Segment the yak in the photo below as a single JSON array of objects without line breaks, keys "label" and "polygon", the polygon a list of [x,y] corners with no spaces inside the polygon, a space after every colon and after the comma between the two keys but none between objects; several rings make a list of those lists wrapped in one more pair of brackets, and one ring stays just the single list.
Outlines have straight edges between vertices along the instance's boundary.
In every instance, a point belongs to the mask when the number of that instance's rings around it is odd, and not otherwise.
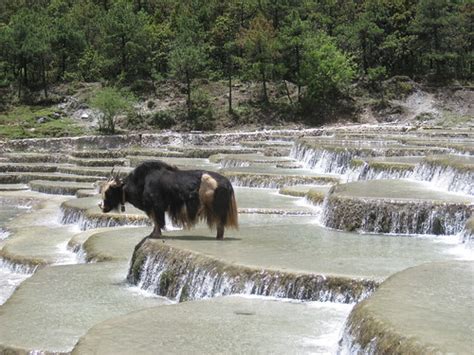
[{"label": "yak", "polygon": [[102,201],[99,206],[105,214],[120,207],[124,213],[126,202],[145,212],[153,222],[154,228],[148,238],[161,238],[161,231],[165,226],[165,212],[167,212],[174,225],[190,228],[203,219],[210,228],[216,227],[217,231],[216,239],[220,240],[224,239],[224,228],[231,228],[238,229],[238,214],[234,191],[229,179],[215,172],[200,170],[183,170],[158,160],[142,162],[124,180],[114,175],[102,186]]}]

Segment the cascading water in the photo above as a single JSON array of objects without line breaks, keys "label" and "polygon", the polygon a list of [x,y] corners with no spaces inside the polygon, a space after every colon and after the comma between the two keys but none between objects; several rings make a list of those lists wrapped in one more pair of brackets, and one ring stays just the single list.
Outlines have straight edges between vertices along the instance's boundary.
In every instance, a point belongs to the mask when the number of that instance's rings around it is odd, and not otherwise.
[{"label": "cascading water", "polygon": [[[36,270],[37,266],[32,266],[21,264],[7,260],[1,257],[0,258],[0,305],[2,305],[11,295],[19,284],[32,275],[32,273]],[[6,198],[0,198],[0,241],[5,240],[10,236],[10,232],[2,226],[6,222],[19,214],[28,210],[31,208],[31,202],[17,201]]]},{"label": "cascading water", "polygon": [[413,170],[409,169],[393,167],[382,168],[378,167],[374,167],[369,164],[365,162],[360,166],[356,167],[352,167],[348,169],[345,175],[345,181],[349,182],[363,180],[370,180],[393,179],[402,179],[411,178],[413,174]]},{"label": "cascading water", "polygon": [[235,265],[228,265],[217,260],[189,252],[164,246],[150,248],[142,246],[140,250],[135,252],[129,272],[128,281],[147,291],[179,301],[199,299],[234,294],[258,295],[303,300],[349,303],[357,302],[365,298],[374,290],[377,285],[374,281],[349,279],[310,274],[303,274],[257,269]]},{"label": "cascading water", "polygon": [[417,165],[413,173],[410,178],[417,180],[428,181],[438,188],[446,190],[474,195],[474,171],[463,171],[450,166],[438,165],[431,163],[424,162],[424,163]]},{"label": "cascading water", "polygon": [[329,150],[324,148],[318,149],[313,148],[301,142],[296,144],[291,148],[290,157],[303,163],[306,168],[313,169],[320,173],[325,173],[344,174],[348,168],[351,161],[356,155],[355,152],[336,147],[334,150]]},{"label": "cascading water", "polygon": [[324,205],[322,222],[326,227],[342,230],[374,233],[451,235],[459,233],[464,227],[467,220],[471,215],[473,209],[467,204],[450,204],[423,202],[418,203],[386,200],[369,200],[348,198],[337,196],[329,196]]},{"label": "cascading water", "polygon": [[424,161],[415,165],[414,168],[401,165],[399,166],[388,164],[384,167],[380,165],[374,167],[366,162],[361,161],[361,164],[355,166],[351,165],[354,158],[364,158],[378,155],[375,150],[371,153],[365,149],[359,151],[350,149],[321,147],[321,148],[314,147],[303,142],[296,142],[293,146],[290,155],[290,157],[304,164],[306,168],[312,169],[320,173],[331,173],[344,175],[343,180],[348,182],[362,180],[397,179],[411,179],[421,181],[428,181],[435,187],[444,190],[474,195],[474,173],[472,169],[464,169],[428,161]]},{"label": "cascading water", "polygon": [[250,162],[248,161],[233,159],[223,159],[218,163],[220,164],[222,168],[233,168],[248,167],[250,166]]}]

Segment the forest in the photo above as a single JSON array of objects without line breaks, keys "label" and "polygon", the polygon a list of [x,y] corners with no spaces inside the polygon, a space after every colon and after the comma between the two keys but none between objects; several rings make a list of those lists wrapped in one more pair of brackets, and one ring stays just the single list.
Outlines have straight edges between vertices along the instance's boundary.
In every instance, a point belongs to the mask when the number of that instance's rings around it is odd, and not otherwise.
[{"label": "forest", "polygon": [[17,99],[26,102],[39,93],[48,98],[48,88],[59,83],[102,81],[109,86],[130,88],[134,93],[146,90],[149,85],[172,79],[182,84],[186,95],[186,108],[188,115],[192,114],[199,95],[194,95],[199,86],[197,78],[225,82],[228,87],[228,111],[232,112],[232,84],[236,80],[258,82],[262,105],[269,102],[268,83],[282,83],[284,90],[290,85],[298,92],[295,98],[288,95],[291,105],[302,110],[326,110],[337,105],[355,83],[364,83],[376,91],[383,80],[396,76],[403,76],[431,85],[444,85],[451,82],[464,83],[472,79],[474,4],[471,0],[190,0],[183,1],[165,0],[1,0],[0,5],[0,87],[14,92]]}]

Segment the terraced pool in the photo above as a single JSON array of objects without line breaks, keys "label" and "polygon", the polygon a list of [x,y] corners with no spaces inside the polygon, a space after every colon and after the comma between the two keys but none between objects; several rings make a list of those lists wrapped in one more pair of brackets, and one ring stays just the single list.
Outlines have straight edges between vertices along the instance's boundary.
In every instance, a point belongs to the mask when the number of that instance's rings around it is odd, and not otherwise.
[{"label": "terraced pool", "polygon": [[[465,352],[473,329],[465,310],[474,309],[473,295],[468,292],[474,273],[473,225],[474,173],[472,158],[474,135],[470,131],[415,130],[397,126],[292,130],[211,134],[169,134],[71,138],[48,140],[12,141],[3,145],[0,180],[0,305],[0,352],[122,353],[155,352],[188,353],[356,353],[392,351],[397,343],[406,351]],[[140,241],[152,230],[146,214],[128,205],[125,213],[103,214],[97,206],[99,187],[115,165],[123,176],[142,161],[159,158],[182,169],[204,169],[224,173],[234,184],[239,210],[240,230],[227,232],[223,242],[215,240],[214,233],[202,224],[191,230],[182,230],[168,222],[164,239]]]}]

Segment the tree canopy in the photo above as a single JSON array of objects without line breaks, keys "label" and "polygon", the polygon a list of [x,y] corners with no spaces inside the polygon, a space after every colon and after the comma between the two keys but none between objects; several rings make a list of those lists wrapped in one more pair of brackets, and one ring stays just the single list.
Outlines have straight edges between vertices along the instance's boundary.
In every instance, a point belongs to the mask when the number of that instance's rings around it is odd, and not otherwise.
[{"label": "tree canopy", "polygon": [[342,92],[353,78],[373,77],[373,73],[383,73],[386,77],[401,75],[428,81],[472,79],[472,54],[474,5],[472,1],[458,0],[321,0],[294,1],[290,0],[191,0],[183,1],[159,0],[2,0],[0,6],[0,85],[15,87],[20,97],[30,90],[43,89],[46,96],[48,86],[54,83],[75,80],[91,81],[106,80],[119,85],[156,78],[177,78],[187,85],[189,109],[191,105],[191,81],[200,76],[228,80],[230,97],[232,76],[261,82],[263,100],[268,101],[267,82],[283,80],[293,83],[300,89],[303,85],[309,87],[305,97],[320,97],[321,93]]}]

